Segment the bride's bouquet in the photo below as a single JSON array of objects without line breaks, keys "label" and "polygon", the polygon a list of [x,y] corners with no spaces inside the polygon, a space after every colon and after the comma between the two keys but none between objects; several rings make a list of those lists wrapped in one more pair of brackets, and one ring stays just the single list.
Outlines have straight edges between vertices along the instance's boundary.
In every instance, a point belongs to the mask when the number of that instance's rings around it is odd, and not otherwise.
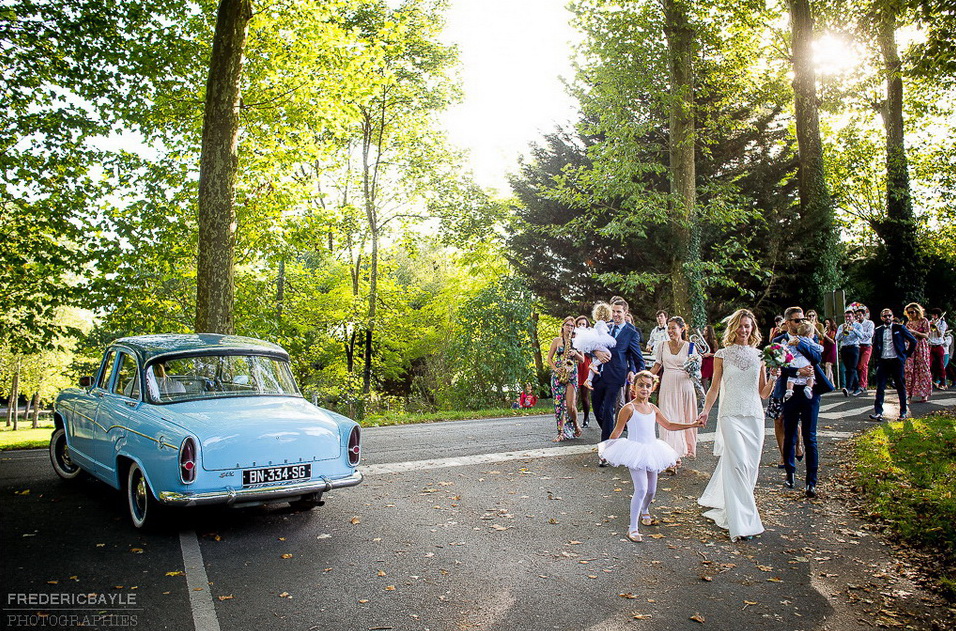
[{"label": "bride's bouquet", "polygon": [[762,352],[762,359],[768,368],[780,368],[788,366],[794,358],[793,354],[789,351],[787,347],[781,344],[775,343],[765,347]]},{"label": "bride's bouquet", "polygon": [[698,400],[699,406],[703,407],[703,399],[706,395],[702,382],[702,374],[701,370],[702,364],[702,356],[695,352],[693,341],[690,346],[688,358],[683,364],[683,369],[688,375],[693,383]]}]

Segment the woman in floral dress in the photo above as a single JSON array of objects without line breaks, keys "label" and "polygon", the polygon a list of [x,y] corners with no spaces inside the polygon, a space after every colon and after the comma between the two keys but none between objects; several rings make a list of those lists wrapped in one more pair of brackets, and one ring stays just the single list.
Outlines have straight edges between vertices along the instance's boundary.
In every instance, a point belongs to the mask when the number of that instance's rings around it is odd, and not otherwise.
[{"label": "woman in floral dress", "polygon": [[907,319],[906,326],[917,340],[915,350],[906,361],[904,368],[907,395],[911,401],[918,397],[922,397],[922,401],[928,401],[932,391],[930,352],[928,341],[930,325],[920,304],[914,302],[909,304],[905,308]]},{"label": "woman in floral dress", "polygon": [[552,369],[551,381],[557,430],[557,436],[553,442],[557,442],[578,437],[581,433],[577,420],[576,397],[578,382],[577,363],[583,360],[583,356],[573,348],[571,340],[575,325],[575,319],[567,316],[562,324],[560,337],[555,338],[551,343],[547,360]]}]

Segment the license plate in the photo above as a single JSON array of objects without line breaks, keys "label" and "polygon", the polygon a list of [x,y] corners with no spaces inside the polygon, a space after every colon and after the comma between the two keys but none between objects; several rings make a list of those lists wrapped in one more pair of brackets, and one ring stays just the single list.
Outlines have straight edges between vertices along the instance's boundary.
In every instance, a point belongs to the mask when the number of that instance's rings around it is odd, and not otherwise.
[{"label": "license plate", "polygon": [[311,478],[311,464],[300,464],[298,465],[293,465],[243,470],[243,476],[242,480],[243,486],[250,486],[274,483],[306,480]]}]

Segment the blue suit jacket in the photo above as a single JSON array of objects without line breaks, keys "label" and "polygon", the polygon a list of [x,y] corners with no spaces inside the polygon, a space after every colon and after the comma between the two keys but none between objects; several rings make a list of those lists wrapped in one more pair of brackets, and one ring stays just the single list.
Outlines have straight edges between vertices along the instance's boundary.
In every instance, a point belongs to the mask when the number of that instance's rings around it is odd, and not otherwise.
[{"label": "blue suit jacket", "polygon": [[601,370],[600,379],[611,387],[621,387],[625,385],[628,372],[638,372],[646,368],[641,349],[642,345],[642,333],[629,323],[625,323],[616,338],[617,342],[613,348],[609,349],[612,356],[610,361],[602,366]]},{"label": "blue suit jacket", "polygon": [[[892,323],[892,340],[898,358],[904,361],[914,352],[917,341],[908,328],[900,324]],[[884,345],[884,334],[886,325],[881,325],[875,328],[872,344],[873,355],[877,360],[881,358]]]},{"label": "blue suit jacket", "polygon": [[[820,395],[833,391],[834,387],[823,372],[820,365],[823,355],[802,341],[795,346],[797,351],[809,360],[814,370],[814,381],[813,394]],[[786,391],[786,383],[788,378],[797,376],[797,369],[786,367],[781,369],[781,374],[776,383],[772,394],[774,398],[782,399]],[[789,339],[789,335],[785,333],[774,338],[772,342],[787,346]]]}]

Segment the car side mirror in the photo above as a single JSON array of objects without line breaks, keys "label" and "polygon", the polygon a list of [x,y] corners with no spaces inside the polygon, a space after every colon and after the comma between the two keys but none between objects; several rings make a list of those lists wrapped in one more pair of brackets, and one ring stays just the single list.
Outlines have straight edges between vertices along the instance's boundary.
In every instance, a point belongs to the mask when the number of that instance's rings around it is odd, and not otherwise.
[{"label": "car side mirror", "polygon": [[79,378],[79,385],[84,388],[88,388],[92,385],[93,381],[92,376],[84,376]]}]

